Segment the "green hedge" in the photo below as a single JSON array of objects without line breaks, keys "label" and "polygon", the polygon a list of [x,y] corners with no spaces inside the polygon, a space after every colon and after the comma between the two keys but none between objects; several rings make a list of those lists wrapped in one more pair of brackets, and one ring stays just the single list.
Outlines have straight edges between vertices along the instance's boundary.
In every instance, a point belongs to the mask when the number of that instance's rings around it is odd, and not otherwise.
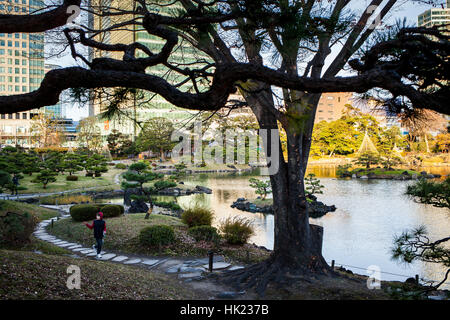
[{"label": "green hedge", "polygon": [[156,225],[148,227],[141,230],[139,237],[140,243],[147,246],[158,246],[172,244],[175,240],[175,232],[171,226],[163,225]]},{"label": "green hedge", "polygon": [[120,169],[125,169],[128,167],[126,165],[122,163],[119,163],[115,165],[115,168]]},{"label": "green hedge", "polygon": [[83,221],[92,220],[96,218],[96,214],[101,211],[104,215],[104,218],[116,217],[124,213],[124,207],[120,205],[110,204],[79,204],[73,205],[70,209],[70,214],[73,220],[78,221]]}]

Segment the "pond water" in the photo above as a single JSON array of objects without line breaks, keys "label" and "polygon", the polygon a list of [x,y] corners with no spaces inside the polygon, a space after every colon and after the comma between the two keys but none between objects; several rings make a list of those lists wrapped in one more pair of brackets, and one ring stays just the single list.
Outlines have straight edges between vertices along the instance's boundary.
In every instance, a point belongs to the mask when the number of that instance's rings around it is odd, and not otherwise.
[{"label": "pond water", "polygon": [[[445,269],[433,264],[417,263],[407,265],[391,260],[390,250],[394,236],[409,228],[425,225],[432,239],[440,239],[450,235],[450,210],[417,203],[404,195],[407,185],[412,181],[374,180],[342,180],[334,178],[335,167],[317,167],[308,169],[317,175],[325,187],[324,194],[318,196],[318,199],[328,205],[336,205],[337,211],[318,219],[311,219],[311,223],[324,226],[324,235],[323,254],[327,261],[335,260],[337,265],[343,265],[348,269],[360,274],[366,274],[366,267],[373,265],[379,266],[382,272],[382,280],[404,280],[417,274],[426,279],[439,280],[443,278]],[[274,215],[248,213],[229,207],[239,197],[251,199],[256,197],[253,189],[249,187],[248,180],[250,176],[256,176],[257,172],[239,174],[201,174],[194,176],[189,176],[184,180],[186,185],[203,185],[212,189],[212,194],[200,194],[179,197],[175,200],[185,209],[197,203],[212,208],[215,213],[215,226],[223,219],[235,215],[244,216],[253,220],[257,233],[249,241],[272,250],[274,234]],[[437,168],[433,170],[428,167],[428,172],[444,174],[450,173],[450,168]],[[159,197],[159,200],[172,201],[174,197]],[[450,289],[450,280],[445,287]]]}]

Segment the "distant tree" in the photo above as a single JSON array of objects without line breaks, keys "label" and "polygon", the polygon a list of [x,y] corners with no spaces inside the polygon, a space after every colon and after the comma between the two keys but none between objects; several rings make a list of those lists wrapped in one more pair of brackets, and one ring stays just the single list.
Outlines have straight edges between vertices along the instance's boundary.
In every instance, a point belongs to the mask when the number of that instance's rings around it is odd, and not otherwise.
[{"label": "distant tree", "polygon": [[100,129],[97,124],[97,119],[94,117],[88,117],[83,119],[82,119],[77,127],[78,134],[77,136],[77,140],[80,146],[85,149],[92,153],[100,153],[103,143]]},{"label": "distant tree", "polygon": [[65,169],[65,171],[69,173],[70,176],[76,172],[83,170],[83,167],[81,166],[82,162],[83,161],[81,156],[77,154],[73,153],[69,153],[65,155],[64,156],[63,161],[63,165]]},{"label": "distant tree", "polygon": [[44,169],[39,172],[39,174],[30,182],[37,183],[42,183],[43,187],[43,189],[46,189],[48,184],[52,182],[55,182],[56,180],[57,173],[56,172],[49,169]]},{"label": "distant tree", "polygon": [[137,139],[136,144],[140,151],[148,151],[159,152],[161,160],[165,160],[164,152],[172,150],[172,149],[175,144],[171,140],[171,136],[174,129],[172,122],[166,118],[158,117],[150,119],[146,122],[141,131]]},{"label": "distant tree", "polygon": [[442,182],[438,182],[428,181],[424,179],[421,179],[414,184],[408,186],[407,189],[406,194],[414,198],[421,203],[430,204],[436,207],[443,207],[450,208],[450,177]]},{"label": "distant tree", "polygon": [[10,174],[8,172],[1,170],[0,171],[0,193],[3,193],[5,189],[8,189],[8,186],[12,183],[12,179]]},{"label": "distant tree", "polygon": [[32,174],[40,171],[42,164],[41,158],[35,153],[34,152],[30,152],[28,153],[24,153],[23,156],[24,157],[23,162],[23,166],[22,173],[27,175],[32,176]]},{"label": "distant tree", "polygon": [[359,155],[357,159],[355,161],[356,164],[361,165],[362,165],[368,169],[372,166],[370,165],[375,165],[379,163],[380,162],[380,158],[378,154],[369,152],[367,152]]},{"label": "distant tree", "polygon": [[146,213],[145,219],[148,219],[153,209],[153,202],[150,195],[154,192],[154,188],[150,187],[144,187],[144,184],[154,181],[163,177],[163,175],[158,173],[152,172],[147,163],[143,162],[138,162],[129,166],[128,171],[123,174],[123,178],[127,181],[122,181],[122,188],[125,190],[132,188],[138,188],[140,194],[131,196],[136,200],[142,202],[148,202],[150,205],[150,210]]},{"label": "distant tree", "polygon": [[384,153],[380,159],[380,161],[384,168],[390,170],[399,165],[403,162],[399,155],[393,151],[388,151]]},{"label": "distant tree", "polygon": [[46,113],[40,113],[32,118],[30,130],[32,143],[37,146],[43,148],[55,146],[59,146],[65,141],[65,137],[64,132],[61,125],[54,119],[52,114]]},{"label": "distant tree", "polygon": [[385,129],[380,131],[381,135],[380,143],[379,144],[378,148],[382,153],[386,153],[391,151],[396,147],[400,149],[402,149],[406,148],[408,144],[406,139],[405,136],[402,136],[400,127],[394,126],[393,127]]},{"label": "distant tree", "polygon": [[413,149],[412,144],[422,138],[425,144],[424,151],[430,154],[429,133],[430,131],[442,129],[440,125],[440,120],[442,116],[438,113],[431,110],[424,109],[422,110],[415,110],[415,117],[405,117],[401,119],[402,126],[408,129],[408,140],[410,144],[410,149]]},{"label": "distant tree", "polygon": [[449,153],[450,149],[450,133],[442,133],[436,136],[436,147],[437,151],[447,153]]},{"label": "distant tree", "polygon": [[175,173],[170,177],[176,180],[179,180],[186,176],[186,169],[187,167],[185,163],[183,162],[182,162],[174,165],[175,169]]},{"label": "distant tree", "polygon": [[57,173],[61,173],[64,174],[66,167],[64,163],[64,155],[62,152],[52,151],[44,155],[44,160],[42,164],[44,168],[48,169]]},{"label": "distant tree", "polygon": [[272,193],[270,181],[264,181],[254,178],[249,178],[250,186],[251,187],[255,189],[256,189],[255,192],[256,194],[261,195],[263,201],[265,199],[268,194]]},{"label": "distant tree", "polygon": [[107,137],[107,141],[109,150],[112,155],[116,157],[125,154],[125,150],[131,146],[132,142],[128,136],[115,129],[113,129],[109,135]]},{"label": "distant tree", "polygon": [[93,179],[102,175],[100,174],[108,171],[106,158],[102,155],[98,154],[94,154],[94,155],[86,157],[82,165],[86,171],[86,175],[92,177]]}]

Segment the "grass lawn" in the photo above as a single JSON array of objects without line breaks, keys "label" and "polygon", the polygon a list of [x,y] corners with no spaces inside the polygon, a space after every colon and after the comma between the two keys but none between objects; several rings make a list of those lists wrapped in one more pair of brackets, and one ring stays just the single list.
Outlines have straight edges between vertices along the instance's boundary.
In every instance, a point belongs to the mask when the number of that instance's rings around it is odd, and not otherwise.
[{"label": "grass lawn", "polygon": [[51,218],[55,217],[59,215],[57,211],[45,208],[30,204],[15,201],[5,200],[6,201],[0,200],[0,217],[4,213],[9,212],[13,212],[22,214],[27,212],[36,216],[39,221],[47,220]]},{"label": "grass lawn", "polygon": [[[0,250],[0,300],[9,299],[129,299],[137,300],[148,299],[168,300],[179,299],[207,299],[184,284],[166,275],[142,270],[136,267],[84,259],[76,259],[64,256],[38,254],[30,252]],[[81,289],[68,290],[66,283],[68,278],[67,269],[71,265],[79,266],[81,273]]]},{"label": "grass lawn", "polygon": [[113,168],[109,168],[108,172],[102,173],[102,177],[97,177],[93,179],[92,177],[85,177],[84,172],[80,172],[76,175],[79,177],[79,181],[67,181],[66,178],[68,174],[56,176],[57,181],[48,184],[46,189],[44,189],[41,183],[32,183],[31,180],[33,180],[37,174],[36,172],[32,176],[24,175],[24,178],[20,180],[20,186],[28,188],[24,190],[19,191],[20,194],[35,193],[45,193],[65,191],[76,189],[90,188],[97,187],[113,187],[114,184],[118,189],[118,185],[115,185],[114,178],[117,174],[124,172],[124,170],[117,169]]},{"label": "grass lawn", "polygon": [[267,198],[265,199],[256,199],[248,200],[252,203],[258,206],[272,205],[273,203],[273,199],[271,198]]},{"label": "grass lawn", "polygon": [[[131,253],[153,255],[183,256],[188,257],[199,256],[203,257],[207,255],[208,250],[213,249],[213,244],[205,242],[197,242],[187,234],[187,226],[178,218],[155,214],[150,215],[149,219],[144,219],[145,214],[128,214],[120,217],[105,219],[107,227],[107,232],[105,240],[105,250],[111,250],[126,253]],[[60,238],[65,240],[82,244],[90,247],[93,243],[93,232],[81,223],[69,219],[63,219],[55,223],[53,229],[47,226],[48,232]],[[150,247],[144,246],[139,243],[139,234],[142,229],[149,226],[162,224],[174,226],[177,241],[174,244],[160,248]],[[245,262],[252,262],[259,261],[268,257],[268,253],[250,245],[240,246],[233,246],[221,243],[221,253],[233,260]],[[247,260],[247,251],[249,252],[248,256],[249,260]]]}]

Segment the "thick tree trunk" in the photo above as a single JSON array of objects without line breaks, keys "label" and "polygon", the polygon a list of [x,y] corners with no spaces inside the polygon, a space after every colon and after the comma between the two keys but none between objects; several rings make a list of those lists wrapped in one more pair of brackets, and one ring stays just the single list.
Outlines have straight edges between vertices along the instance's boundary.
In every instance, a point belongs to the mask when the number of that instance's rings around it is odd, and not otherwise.
[{"label": "thick tree trunk", "polygon": [[[281,151],[281,143],[278,139],[279,151],[279,170],[274,174],[270,176],[273,194],[274,226],[274,248],[271,256],[268,260],[245,269],[231,272],[223,279],[228,283],[235,283],[238,288],[255,286],[258,293],[263,295],[266,287],[270,281],[274,281],[278,284],[289,283],[294,279],[301,279],[310,275],[331,274],[331,270],[322,255],[323,227],[309,224],[308,204],[305,196],[304,179],[309,153],[314,116],[306,125],[303,132],[287,132],[288,158],[286,162]],[[271,96],[266,93],[257,95],[257,99],[250,96],[246,98],[257,118],[261,129],[278,129],[277,120],[273,113],[267,111],[268,107],[264,107],[264,103],[273,103]],[[268,140],[266,152],[267,156],[271,156],[270,143]],[[313,102],[318,102],[320,95],[313,98]]]}]

